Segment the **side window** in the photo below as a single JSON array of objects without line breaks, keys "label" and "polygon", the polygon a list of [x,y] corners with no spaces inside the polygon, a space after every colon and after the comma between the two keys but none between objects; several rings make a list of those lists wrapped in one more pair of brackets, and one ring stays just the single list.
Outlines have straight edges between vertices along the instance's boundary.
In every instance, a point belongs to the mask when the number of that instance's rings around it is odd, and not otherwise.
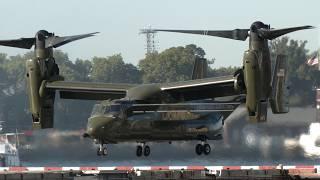
[{"label": "side window", "polygon": [[110,111],[110,106],[105,106],[105,109],[104,114],[111,112]]},{"label": "side window", "polygon": [[99,114],[101,111],[101,105],[99,104],[95,104],[92,111],[91,116]]},{"label": "side window", "polygon": [[110,111],[113,112],[119,112],[120,110],[120,105],[116,104],[117,105],[111,105],[111,107]]}]

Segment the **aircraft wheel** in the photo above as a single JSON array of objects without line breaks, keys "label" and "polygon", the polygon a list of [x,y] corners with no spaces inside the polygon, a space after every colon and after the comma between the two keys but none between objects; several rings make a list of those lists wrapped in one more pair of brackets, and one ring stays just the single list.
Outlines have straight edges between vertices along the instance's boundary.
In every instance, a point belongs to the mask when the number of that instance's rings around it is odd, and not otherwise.
[{"label": "aircraft wheel", "polygon": [[107,149],[107,147],[104,147],[101,152],[102,155],[105,156],[108,154]]},{"label": "aircraft wheel", "polygon": [[99,146],[97,149],[97,156],[101,156],[102,154],[102,152]]},{"label": "aircraft wheel", "polygon": [[148,145],[144,147],[144,156],[149,156],[151,151],[150,147]]},{"label": "aircraft wheel", "polygon": [[201,155],[203,152],[203,146],[201,144],[197,144],[195,150],[197,155]]},{"label": "aircraft wheel", "polygon": [[140,157],[142,156],[143,150],[142,146],[137,146],[136,153],[137,156]]},{"label": "aircraft wheel", "polygon": [[203,147],[203,151],[205,155],[209,155],[211,151],[211,148],[209,144],[204,144]]}]

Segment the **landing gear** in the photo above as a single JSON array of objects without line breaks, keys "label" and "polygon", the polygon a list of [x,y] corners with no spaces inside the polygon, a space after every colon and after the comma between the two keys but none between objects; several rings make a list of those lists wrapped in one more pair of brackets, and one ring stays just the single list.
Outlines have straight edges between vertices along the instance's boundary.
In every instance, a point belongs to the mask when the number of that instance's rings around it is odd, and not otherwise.
[{"label": "landing gear", "polygon": [[105,156],[108,154],[107,149],[107,147],[104,147],[102,150],[102,155]]},{"label": "landing gear", "polygon": [[151,151],[150,147],[148,145],[144,145],[145,144],[141,145],[138,145],[136,151],[136,153],[137,157],[141,157],[142,155],[146,156],[146,157],[150,155]]},{"label": "landing gear", "polygon": [[104,144],[100,144],[100,145],[97,149],[97,155],[100,156],[106,156],[108,154],[107,149],[106,145],[105,147]]},{"label": "landing gear", "polygon": [[197,155],[201,155],[203,151],[203,146],[201,144],[197,144],[195,150]]},{"label": "landing gear", "polygon": [[205,155],[206,155],[210,154],[211,150],[211,148],[209,144],[204,144],[203,147],[203,151]]},{"label": "landing gear", "polygon": [[101,152],[100,147],[98,147],[97,150],[97,156],[101,156],[102,154],[102,150]]},{"label": "landing gear", "polygon": [[147,144],[144,148],[144,156],[146,156],[146,157],[150,155],[151,150],[149,146]]},{"label": "landing gear", "polygon": [[207,144],[197,144],[195,148],[196,153],[197,155],[201,155],[202,153],[206,155],[209,155],[211,151],[211,149],[210,145],[206,143]]},{"label": "landing gear", "polygon": [[139,157],[141,157],[143,152],[143,150],[142,146],[138,145],[136,151],[136,155]]}]

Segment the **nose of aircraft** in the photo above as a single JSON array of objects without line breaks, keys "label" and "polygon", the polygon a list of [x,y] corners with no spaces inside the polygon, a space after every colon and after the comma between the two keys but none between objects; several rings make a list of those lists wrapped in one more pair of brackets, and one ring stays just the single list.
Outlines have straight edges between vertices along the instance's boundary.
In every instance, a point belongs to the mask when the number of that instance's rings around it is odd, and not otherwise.
[{"label": "nose of aircraft", "polygon": [[93,138],[103,136],[103,133],[106,132],[106,128],[110,126],[110,122],[111,122],[116,119],[113,117],[92,117],[88,119],[87,129],[85,135],[84,133],[84,137],[88,137],[88,136]]}]

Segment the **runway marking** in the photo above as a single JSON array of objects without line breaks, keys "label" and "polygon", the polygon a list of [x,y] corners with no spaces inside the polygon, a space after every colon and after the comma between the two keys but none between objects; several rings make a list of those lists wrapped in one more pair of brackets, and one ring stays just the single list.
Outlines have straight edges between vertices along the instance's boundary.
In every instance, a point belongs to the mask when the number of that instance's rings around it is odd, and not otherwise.
[{"label": "runway marking", "polygon": [[241,170],[241,166],[223,166],[223,170]]},{"label": "runway marking", "polygon": [[180,170],[185,169],[186,170],[188,166],[169,166],[169,170]]},{"label": "runway marking", "polygon": [[80,170],[84,171],[83,170],[85,171],[90,170],[98,170],[98,167],[80,167]]},{"label": "runway marking", "polygon": [[259,166],[241,166],[241,169],[246,170],[254,169],[255,170],[259,170],[260,169]]},{"label": "runway marking", "polygon": [[169,170],[169,166],[151,166],[151,170]]},{"label": "runway marking", "polygon": [[80,170],[80,167],[62,167],[62,171],[69,171],[73,170],[78,171]]},{"label": "runway marking", "polygon": [[317,174],[320,174],[320,165],[316,165],[315,167]]},{"label": "runway marking", "polygon": [[15,172],[19,172],[25,171],[29,170],[25,167],[9,167],[9,170],[7,171]]},{"label": "runway marking", "polygon": [[297,167],[295,166],[282,166],[283,167],[281,168],[281,166],[279,166],[276,168],[279,169],[295,169]]},{"label": "runway marking", "polygon": [[268,170],[277,169],[277,166],[259,166],[259,169],[262,170]]},{"label": "runway marking", "polygon": [[117,166],[115,170],[126,171],[131,171],[133,168],[134,167],[128,166]]},{"label": "runway marking", "polygon": [[190,170],[201,170],[205,169],[205,166],[187,166],[187,169]]},{"label": "runway marking", "polygon": [[27,170],[29,171],[38,172],[36,171],[41,172],[45,171],[45,168],[43,167],[28,167]]},{"label": "runway marking", "polygon": [[86,174],[98,174],[102,171],[125,171],[130,172],[137,171],[135,172],[146,171],[157,171],[165,170],[163,171],[176,170],[203,170],[208,171],[209,174],[217,174],[221,172],[219,171],[226,170],[251,170],[249,169],[256,170],[265,170],[280,169],[284,169],[289,170],[292,174],[315,173],[320,174],[320,165],[295,165],[297,166],[291,165],[279,165],[277,166],[118,166],[100,167],[92,166],[94,167],[89,166],[75,167],[0,167],[0,174],[11,173],[34,173],[41,172],[39,173],[48,172],[61,172],[80,171]]},{"label": "runway marking", "polygon": [[62,167],[46,167],[45,166],[44,171],[62,171]]},{"label": "runway marking", "polygon": [[111,171],[116,169],[115,165],[114,167],[97,167],[98,170],[103,171]]},{"label": "runway marking", "polygon": [[3,171],[8,171],[9,169],[9,167],[0,167],[0,172]]},{"label": "runway marking", "polygon": [[151,167],[149,166],[136,166],[138,167],[133,167],[133,168],[135,171],[140,170],[140,171],[151,170]]}]

